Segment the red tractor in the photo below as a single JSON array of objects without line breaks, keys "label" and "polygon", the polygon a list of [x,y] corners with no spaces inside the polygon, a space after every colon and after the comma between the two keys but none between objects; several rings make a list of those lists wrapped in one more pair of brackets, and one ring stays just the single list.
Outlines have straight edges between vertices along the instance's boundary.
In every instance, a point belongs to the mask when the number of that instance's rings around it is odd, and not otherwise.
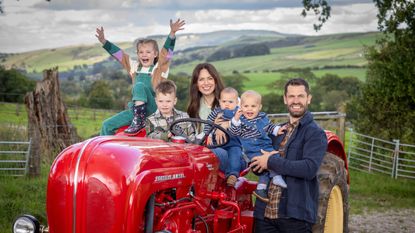
[{"label": "red tractor", "polygon": [[[16,219],[13,232],[90,233],[186,232],[190,233],[203,232],[253,232],[253,204],[252,193],[256,187],[256,182],[244,178],[248,170],[242,172],[235,188],[227,187],[224,175],[219,169],[219,161],[207,146],[203,146],[204,139],[191,141],[186,137],[187,143],[175,143],[141,137],[116,136],[95,137],[68,147],[58,155],[50,169],[47,191],[47,212],[48,226],[42,226],[32,215],[24,215]],[[320,195],[319,222],[312,228],[316,232],[347,232],[348,214],[348,179],[346,157],[343,146],[338,137],[331,132],[327,132],[328,142],[328,150],[318,175],[320,182]],[[186,121],[207,123],[209,122],[187,118]],[[226,133],[220,126],[211,124],[213,130],[218,128]],[[172,127],[173,132],[176,125],[184,120],[178,120]]]}]

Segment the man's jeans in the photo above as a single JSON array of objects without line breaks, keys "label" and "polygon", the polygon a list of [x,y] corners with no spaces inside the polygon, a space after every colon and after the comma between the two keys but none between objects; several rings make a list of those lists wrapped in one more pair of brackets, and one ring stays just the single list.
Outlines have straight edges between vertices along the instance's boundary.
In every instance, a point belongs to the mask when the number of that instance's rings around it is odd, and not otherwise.
[{"label": "man's jeans", "polygon": [[308,222],[301,220],[290,218],[265,219],[262,220],[255,217],[254,232],[259,233],[311,233],[312,231],[312,224]]}]

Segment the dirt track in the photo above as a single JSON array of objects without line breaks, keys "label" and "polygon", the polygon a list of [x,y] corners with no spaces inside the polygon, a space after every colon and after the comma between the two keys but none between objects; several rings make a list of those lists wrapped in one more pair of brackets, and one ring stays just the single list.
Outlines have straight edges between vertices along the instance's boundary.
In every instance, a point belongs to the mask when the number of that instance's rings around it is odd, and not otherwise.
[{"label": "dirt track", "polygon": [[376,233],[380,232],[391,233],[415,233],[415,207],[414,209],[392,210],[387,212],[377,213],[367,213],[360,215],[351,215],[349,221],[349,232],[354,233],[358,232],[361,233]]}]

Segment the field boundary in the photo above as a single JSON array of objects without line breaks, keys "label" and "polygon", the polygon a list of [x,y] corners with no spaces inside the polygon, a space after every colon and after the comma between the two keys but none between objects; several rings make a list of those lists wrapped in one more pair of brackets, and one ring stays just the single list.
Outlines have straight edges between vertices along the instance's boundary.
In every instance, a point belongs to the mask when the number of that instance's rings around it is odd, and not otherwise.
[{"label": "field boundary", "polygon": [[23,176],[27,175],[28,171],[28,167],[31,147],[31,140],[27,141],[0,141],[0,176]]},{"label": "field boundary", "polygon": [[395,139],[391,141],[381,139],[358,133],[349,128],[350,134],[349,133],[348,154],[348,163],[350,168],[365,172],[372,173],[372,172],[381,173],[389,175],[393,178],[406,178],[415,179],[415,145],[400,143],[400,140]]}]

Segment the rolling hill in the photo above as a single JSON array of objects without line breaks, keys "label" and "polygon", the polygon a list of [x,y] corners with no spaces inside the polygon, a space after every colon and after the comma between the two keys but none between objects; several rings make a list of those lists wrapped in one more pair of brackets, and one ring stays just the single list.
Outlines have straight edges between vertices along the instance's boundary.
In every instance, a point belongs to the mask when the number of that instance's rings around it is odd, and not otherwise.
[{"label": "rolling hill", "polygon": [[[175,55],[171,72],[176,73],[184,72],[189,74],[197,63],[204,62],[214,53],[221,50],[228,50],[233,51],[237,48],[245,48],[242,46],[259,44],[268,46],[270,52],[264,55],[231,57],[227,59],[210,61],[224,74],[229,74],[236,71],[247,75],[274,72],[278,70],[290,68],[310,68],[317,72],[324,73],[323,69],[342,76],[353,75],[361,79],[365,79],[365,66],[367,62],[364,57],[364,46],[373,45],[381,35],[377,32],[363,33],[338,34],[319,36],[312,36],[290,35],[269,31],[241,30],[243,31],[222,31],[200,34],[180,34],[177,39]],[[107,60],[109,56],[98,44],[93,44],[34,51],[16,54],[0,54],[0,64],[8,68],[14,67],[25,70],[30,73],[37,72],[53,67],[58,66],[60,71],[72,70],[74,66],[89,66]],[[132,42],[116,43],[133,57],[135,57],[135,49]],[[155,39],[162,45],[165,35],[149,36]]]}]

